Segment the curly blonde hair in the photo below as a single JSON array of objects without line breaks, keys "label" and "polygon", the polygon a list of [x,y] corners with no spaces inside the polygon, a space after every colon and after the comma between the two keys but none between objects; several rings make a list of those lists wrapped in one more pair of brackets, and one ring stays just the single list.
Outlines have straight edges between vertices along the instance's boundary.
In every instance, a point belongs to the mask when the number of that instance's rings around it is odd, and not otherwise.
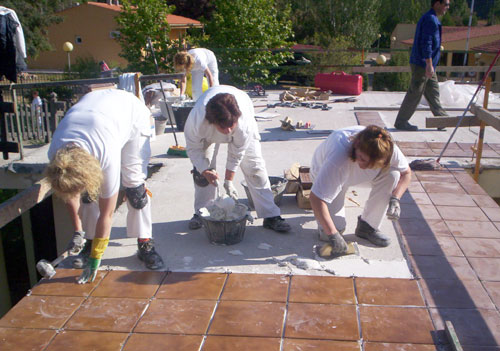
[{"label": "curly blonde hair", "polygon": [[87,192],[91,200],[96,201],[99,195],[101,183],[103,178],[102,171],[99,161],[82,148],[76,147],[64,147],[58,150],[53,160],[46,166],[45,175],[49,181],[55,194],[62,199],[66,201],[84,192]]},{"label": "curly blonde hair", "polygon": [[356,161],[356,149],[357,149],[367,155],[370,159],[369,168],[374,169],[381,168],[383,171],[389,168],[394,148],[394,144],[391,136],[387,130],[374,125],[369,125],[362,131],[353,136],[353,140],[350,158],[352,161]]},{"label": "curly blonde hair", "polygon": [[192,70],[194,63],[194,57],[186,51],[182,51],[175,54],[174,59],[174,69],[177,71],[183,71],[189,72]]}]

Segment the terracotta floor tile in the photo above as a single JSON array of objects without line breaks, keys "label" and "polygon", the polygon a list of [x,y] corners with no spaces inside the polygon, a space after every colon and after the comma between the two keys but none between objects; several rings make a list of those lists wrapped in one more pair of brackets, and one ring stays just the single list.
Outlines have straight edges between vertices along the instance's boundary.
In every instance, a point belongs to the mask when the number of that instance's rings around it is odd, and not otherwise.
[{"label": "terracotta floor tile", "polygon": [[419,149],[417,148],[423,148],[425,149],[430,147],[428,143],[427,142],[423,142],[405,141],[396,141],[396,143],[400,148],[403,147]]},{"label": "terracotta floor tile", "polygon": [[0,350],[10,351],[24,350],[41,351],[48,345],[51,339],[55,336],[56,332],[55,330],[31,329],[0,328]]},{"label": "terracotta floor tile", "polygon": [[402,235],[417,236],[421,237],[428,236],[451,236],[451,233],[443,220],[439,219],[434,219],[434,220],[425,218],[423,221],[421,218],[403,218],[398,221],[401,231]]},{"label": "terracotta floor tile", "polygon": [[474,183],[461,183],[462,187],[463,187],[467,194],[472,195],[488,195],[486,191],[478,184]]},{"label": "terracotta floor tile", "polygon": [[421,183],[417,181],[412,181],[408,187],[408,192],[413,193],[425,193],[425,190]]},{"label": "terracotta floor tile", "polygon": [[448,206],[457,206],[478,207],[474,201],[470,195],[464,194],[440,193],[430,193],[429,196],[432,201],[433,205]]},{"label": "terracotta floor tile", "polygon": [[412,343],[433,344],[433,340],[431,334],[433,327],[427,309],[423,308],[395,307],[360,306],[360,314],[361,326],[364,340],[369,341],[404,343]]},{"label": "terracotta floor tile", "polygon": [[488,219],[481,209],[477,207],[468,207],[446,206],[436,206],[440,214],[444,220],[458,220],[481,221],[488,221]]},{"label": "terracotta floor tile", "polygon": [[208,332],[211,335],[244,336],[279,337],[281,336],[285,307],[285,303],[269,302],[229,301],[221,301],[217,309],[212,323]]},{"label": "terracotta floor tile", "polygon": [[116,351],[120,351],[123,344],[128,336],[128,333],[97,332],[87,331],[69,331],[65,330],[60,332],[45,351],[57,351],[80,350]]},{"label": "terracotta floor tile", "polygon": [[427,302],[430,307],[449,308],[470,308],[493,309],[495,308],[485,290],[479,281],[480,280],[467,280],[461,281],[457,280],[435,279],[426,279],[421,281],[422,290]]},{"label": "terracotta floor tile", "polygon": [[340,351],[359,351],[360,348],[357,342],[343,341],[322,340],[302,339],[284,339],[283,347],[283,351],[333,351],[331,350]]},{"label": "terracotta floor tile", "polygon": [[479,279],[489,281],[500,281],[500,258],[469,258],[469,261],[472,267],[478,275]]},{"label": "terracotta floor tile", "polygon": [[377,343],[367,342],[364,349],[366,351],[436,351],[436,345],[412,344],[406,344],[384,343]]},{"label": "terracotta floor tile", "polygon": [[307,304],[304,303],[290,303],[288,309],[285,334],[285,338],[322,339],[356,341],[359,337],[356,309],[354,305]]},{"label": "terracotta floor tile", "polygon": [[354,293],[354,286],[352,278],[313,276],[294,275],[291,280],[291,285],[290,289],[289,302],[321,303],[336,304],[355,304]]},{"label": "terracotta floor tile", "polygon": [[420,204],[427,205],[431,205],[432,203],[429,197],[426,193],[422,192],[423,193],[415,193],[405,192],[401,198],[400,201],[401,203]]},{"label": "terracotta floor tile", "polygon": [[[441,150],[447,144],[444,142],[427,142],[427,143],[431,148]],[[447,149],[454,150],[461,150],[461,149],[456,142],[452,142],[448,144]]]},{"label": "terracotta floor tile", "polygon": [[497,307],[500,307],[500,281],[487,281],[483,283],[486,289],[493,301]]},{"label": "terracotta floor tile", "polygon": [[263,301],[286,302],[288,290],[289,277],[280,275],[262,274],[230,274],[220,300],[246,301]]},{"label": "terracotta floor tile", "polygon": [[382,305],[396,305],[419,306],[424,306],[424,302],[422,297],[416,280],[379,278],[355,278],[356,290],[359,304]]},{"label": "terracotta floor tile", "polygon": [[202,350],[205,351],[253,351],[257,350],[268,351],[280,351],[280,338],[267,338],[245,337],[219,336],[208,336]]},{"label": "terracotta floor tile", "polygon": [[77,284],[77,280],[83,271],[79,269],[57,269],[56,274],[53,278],[40,280],[39,283],[32,288],[32,295],[44,295],[67,296],[88,296],[95,287],[101,282],[102,278],[106,275],[107,271],[99,271],[94,282],[86,284]]},{"label": "terracotta floor tile", "polygon": [[173,273],[169,273],[161,285],[156,295],[157,298],[175,299],[214,300],[218,299],[227,276],[227,274],[219,273],[203,273],[181,272],[175,272]]},{"label": "terracotta floor tile", "polygon": [[452,234],[456,237],[471,237],[482,238],[480,237],[489,238],[500,238],[500,231],[490,222],[460,221],[448,221],[447,219],[446,223]]},{"label": "terracotta floor tile", "polygon": [[423,187],[426,191],[428,193],[446,193],[465,194],[465,192],[461,185],[457,182],[448,182],[450,183],[442,182],[432,182],[422,181],[421,183]]},{"label": "terracotta floor tile", "polygon": [[492,208],[494,207],[483,207],[482,209],[490,220],[493,221],[497,222],[500,221],[500,208],[498,207]]},{"label": "terracotta floor tile", "polygon": [[439,279],[450,279],[473,280],[477,279],[475,272],[469,264],[466,258],[462,257],[429,256],[419,256],[415,255],[409,257],[410,260],[417,276],[426,279],[432,278]]},{"label": "terracotta floor tile", "polygon": [[474,143],[469,143],[459,142],[457,143],[461,149],[465,151],[470,152],[471,156],[473,152],[472,149],[474,147],[475,147]]},{"label": "terracotta floor tile", "polygon": [[425,182],[435,182],[446,183],[450,182],[452,183],[456,183],[455,177],[454,177],[452,173],[447,170],[443,171],[416,171],[414,172],[418,180]]},{"label": "terracotta floor tile", "polygon": [[404,236],[403,241],[405,244],[408,253],[413,255],[417,255],[460,256],[464,256],[461,250],[455,240],[453,236],[420,237],[413,236]]},{"label": "terracotta floor tile", "polygon": [[81,304],[85,299],[81,297],[43,296],[26,296],[12,308],[0,320],[0,327],[36,328],[43,329],[58,329],[62,327],[67,320]]},{"label": "terracotta floor tile", "polygon": [[490,258],[500,257],[500,239],[480,238],[463,238],[457,237],[456,239],[459,245],[466,256],[471,257],[492,257]]},{"label": "terracotta floor tile", "polygon": [[499,207],[497,203],[488,195],[470,195],[474,201],[475,201],[478,206],[484,208],[484,207],[489,208],[497,208]]},{"label": "terracotta floor tile", "polygon": [[457,181],[462,185],[477,185],[477,183],[474,179],[471,174],[465,171],[453,171],[450,173],[452,173]]},{"label": "terracotta floor tile", "polygon": [[183,351],[198,351],[203,338],[202,336],[186,335],[177,335],[155,334],[132,334],[125,344],[123,351],[158,351],[162,350]]},{"label": "terracotta floor tile", "polygon": [[401,218],[403,219],[414,218],[422,220],[423,219],[429,220],[436,219],[441,219],[441,217],[437,211],[434,205],[429,205],[409,204],[401,203]]},{"label": "terracotta floor tile", "polygon": [[147,333],[193,334],[201,335],[205,333],[217,301],[193,300],[175,300],[155,299],[139,322],[133,332]]},{"label": "terracotta floor tile", "polygon": [[408,148],[404,147],[406,148],[401,148],[401,150],[406,157],[431,157],[438,156],[439,154],[429,148]]},{"label": "terracotta floor tile", "polygon": [[141,298],[149,298],[153,297],[166,274],[166,272],[143,271],[111,271],[91,295],[95,297],[118,297]]},{"label": "terracotta floor tile", "polygon": [[500,232],[500,222],[494,222],[495,225]]},{"label": "terracotta floor tile", "polygon": [[112,332],[130,332],[140,317],[149,302],[148,300],[144,299],[118,298],[108,298],[90,297],[79,309],[66,325],[66,329],[75,330],[107,331]]},{"label": "terracotta floor tile", "polygon": [[[498,346],[500,343],[500,316],[498,311],[490,310],[480,310],[476,309],[472,310],[456,309],[441,309],[431,308],[430,312],[437,330],[444,330],[444,321],[451,321],[455,330],[461,345],[469,345]],[[472,349],[476,351],[477,347]]]}]

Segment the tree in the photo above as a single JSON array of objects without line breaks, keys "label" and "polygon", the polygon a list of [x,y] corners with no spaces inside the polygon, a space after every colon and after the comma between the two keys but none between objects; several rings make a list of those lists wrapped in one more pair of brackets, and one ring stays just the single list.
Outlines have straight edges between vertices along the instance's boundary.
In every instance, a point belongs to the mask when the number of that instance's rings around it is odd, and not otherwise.
[{"label": "tree", "polygon": [[207,36],[200,43],[212,48],[220,63],[221,72],[229,74],[235,83],[247,83],[251,82],[272,83],[277,79],[276,74],[271,74],[270,69],[277,66],[291,56],[288,52],[274,50],[289,46],[292,35],[289,5],[278,9],[274,0],[215,0],[216,10],[213,15],[212,21],[206,23],[206,29]]},{"label": "tree", "polygon": [[495,1],[495,2],[490,11],[488,22],[489,26],[490,25],[500,24],[500,1]]},{"label": "tree", "polygon": [[147,42],[148,36],[152,40],[159,66],[163,70],[168,72],[171,71],[171,61],[170,57],[175,49],[169,37],[170,27],[167,21],[167,15],[173,11],[173,7],[165,5],[164,0],[122,0],[123,11],[116,18],[120,35],[118,39],[122,49],[120,56],[126,59],[129,63],[128,69],[132,71],[139,71],[143,73],[156,73],[154,62],[147,46]]},{"label": "tree", "polygon": [[212,14],[215,8],[214,0],[168,0],[167,3],[175,6],[174,14],[194,19],[204,19],[209,20],[212,18]]},{"label": "tree", "polygon": [[[3,0],[1,5],[14,10],[19,18],[24,34],[26,44],[27,54],[29,57],[36,58],[40,52],[52,50],[52,48],[48,40],[48,34],[47,29],[50,25],[61,22],[63,18],[57,15],[57,12],[78,2],[72,0]],[[85,0],[79,2],[87,2]]]}]

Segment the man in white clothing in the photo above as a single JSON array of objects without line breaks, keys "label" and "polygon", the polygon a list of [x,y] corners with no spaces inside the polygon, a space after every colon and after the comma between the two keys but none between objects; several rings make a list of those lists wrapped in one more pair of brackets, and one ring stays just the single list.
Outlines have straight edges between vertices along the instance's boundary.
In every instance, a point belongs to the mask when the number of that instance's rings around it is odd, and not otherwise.
[{"label": "man in white clothing", "polygon": [[194,176],[205,180],[205,184],[195,184],[195,213],[189,224],[190,229],[196,229],[201,227],[201,222],[198,215],[198,210],[208,205],[216,196],[216,186],[219,176],[215,169],[215,164],[218,148],[215,144],[228,143],[228,150],[224,186],[228,195],[235,199],[239,196],[232,182],[237,168],[241,167],[256,209],[257,214],[260,218],[264,218],[264,227],[279,232],[287,232],[291,228],[280,215],[280,209],[274,202],[269,180],[261,152],[260,137],[255,119],[252,101],[246,93],[234,87],[228,86],[218,86],[209,89],[201,96],[190,113],[184,129],[188,154],[194,167]]},{"label": "man in white clothing", "polygon": [[89,92],[67,112],[55,132],[48,153],[50,162],[47,167],[46,174],[57,196],[61,197],[67,204],[75,231],[85,233],[86,242],[82,252],[85,268],[78,282],[83,283],[94,280],[103,253],[107,246],[112,224],[112,217],[116,207],[121,180],[126,192],[128,209],[127,218],[127,235],[138,239],[138,257],[150,269],[159,269],[163,267],[163,261],[155,250],[152,238],[151,203],[145,183],[147,168],[151,153],[150,146],[150,111],[135,95],[125,91],[112,89]]},{"label": "man in white clothing", "polygon": [[368,240],[378,246],[384,247],[390,244],[390,238],[378,231],[385,213],[390,220],[398,220],[400,215],[400,205],[399,200],[407,188],[411,180],[411,172],[407,160],[399,149],[393,142],[389,133],[384,129],[373,125],[368,127],[358,126],[336,130],[317,148],[313,156],[311,171],[311,177],[313,181],[310,198],[311,204],[317,221],[321,240],[329,242],[333,248],[332,254],[339,256],[347,253],[347,246],[341,234],[345,230],[346,226],[344,202],[346,193],[350,186],[366,183],[372,188],[363,212],[359,217],[355,235]]}]

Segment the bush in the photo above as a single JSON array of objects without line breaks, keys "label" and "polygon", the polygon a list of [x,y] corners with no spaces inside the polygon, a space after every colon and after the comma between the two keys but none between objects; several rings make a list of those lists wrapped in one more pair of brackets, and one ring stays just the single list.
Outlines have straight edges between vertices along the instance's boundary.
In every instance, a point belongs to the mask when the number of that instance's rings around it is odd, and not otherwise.
[{"label": "bush", "polygon": [[[407,91],[410,83],[411,77],[411,73],[405,72],[398,72],[396,73],[375,73],[374,76],[373,86],[373,90],[378,91]],[[409,63],[409,54],[406,52],[401,52],[392,55],[391,59],[387,63],[388,66],[407,66]]]}]

